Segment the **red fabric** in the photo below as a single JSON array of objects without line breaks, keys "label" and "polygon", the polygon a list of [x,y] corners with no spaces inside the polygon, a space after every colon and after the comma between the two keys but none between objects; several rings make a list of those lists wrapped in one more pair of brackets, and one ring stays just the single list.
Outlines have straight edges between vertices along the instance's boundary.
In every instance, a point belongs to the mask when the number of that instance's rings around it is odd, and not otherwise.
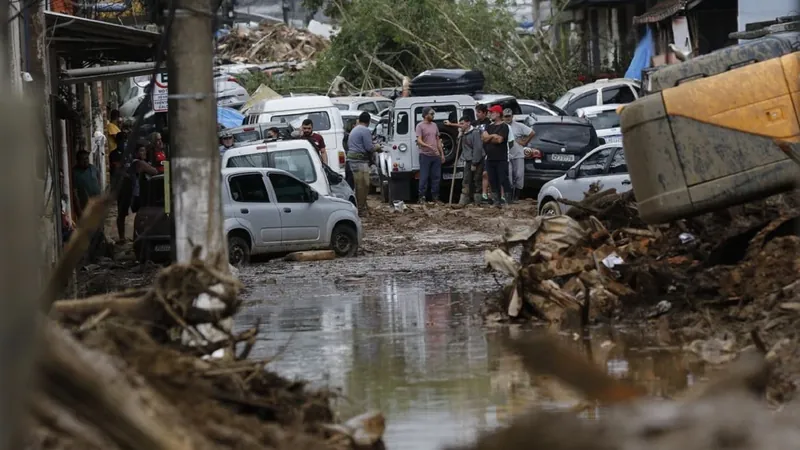
[{"label": "red fabric", "polygon": [[155,153],[156,168],[160,173],[164,173],[165,168],[164,167],[163,163],[166,159],[166,155],[163,151],[159,151]]}]

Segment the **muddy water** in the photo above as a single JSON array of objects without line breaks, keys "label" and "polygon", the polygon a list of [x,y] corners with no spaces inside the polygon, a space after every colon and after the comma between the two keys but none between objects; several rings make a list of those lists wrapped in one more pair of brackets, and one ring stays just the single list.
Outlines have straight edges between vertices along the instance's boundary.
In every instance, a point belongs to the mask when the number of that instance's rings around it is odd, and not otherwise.
[{"label": "muddy water", "polygon": [[[237,321],[242,327],[261,319],[261,338],[252,356],[265,357],[277,355],[269,367],[286,376],[310,380],[314,385],[338,390],[343,395],[335,407],[344,419],[369,409],[380,409],[387,417],[386,445],[390,449],[434,449],[473,438],[478,432],[503,424],[529,407],[566,408],[580,403],[578,396],[552,381],[530,377],[523,369],[517,357],[504,349],[503,340],[520,334],[547,332],[533,327],[483,325],[481,309],[486,293],[496,286],[492,277],[474,269],[480,266],[480,255],[452,253],[443,255],[396,258],[364,258],[307,264],[268,263],[249,269],[244,275],[251,304]],[[631,379],[656,396],[673,397],[703,377],[703,368],[694,366],[682,354],[658,346],[658,340],[641,331],[600,328],[593,330],[588,342],[567,331],[560,334],[615,376]],[[588,418],[600,414],[592,408],[585,413]],[[470,292],[459,291],[458,286],[466,286]]]}]

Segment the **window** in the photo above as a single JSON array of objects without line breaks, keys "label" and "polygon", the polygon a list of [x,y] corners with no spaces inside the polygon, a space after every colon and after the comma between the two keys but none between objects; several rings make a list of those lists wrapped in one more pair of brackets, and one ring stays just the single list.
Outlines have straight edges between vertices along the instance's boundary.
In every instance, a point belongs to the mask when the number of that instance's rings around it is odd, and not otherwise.
[{"label": "window", "polygon": [[261,138],[260,132],[256,128],[250,129],[248,129],[239,133],[236,133],[233,135],[235,142],[239,143],[246,142],[250,142],[260,140]]},{"label": "window", "polygon": [[326,131],[331,129],[331,122],[328,113],[324,111],[318,111],[318,112],[284,115],[274,115],[270,121],[290,124],[296,129],[300,129],[302,122],[306,119],[311,119],[314,131],[318,132],[321,131]]},{"label": "window", "polygon": [[623,148],[619,147],[612,158],[609,167],[609,173],[614,174],[627,174],[628,172]]},{"label": "window", "polygon": [[[592,136],[592,128],[587,125],[552,123],[534,123],[532,129],[536,132],[533,142],[545,142],[558,145],[576,147],[585,147],[591,144]],[[528,146],[535,146],[531,144]]]},{"label": "window", "polygon": [[626,85],[607,88],[602,91],[603,104],[626,104],[634,101],[636,98],[631,88]]},{"label": "window", "polygon": [[577,109],[590,106],[597,106],[597,91],[593,90],[576,98],[569,103],[564,109],[568,114],[573,115]]},{"label": "window", "polygon": [[587,118],[592,124],[596,130],[601,130],[620,127],[620,119],[616,111],[610,110],[601,112],[595,115],[589,116]]},{"label": "window", "polygon": [[340,110],[343,111],[345,111],[349,110],[349,105],[345,104],[335,104],[334,106]]},{"label": "window", "polygon": [[311,199],[310,192],[310,188],[304,183],[294,178],[280,174],[270,174],[269,177],[275,191],[278,203],[310,203]]},{"label": "window", "polygon": [[226,167],[241,167],[260,168],[267,167],[267,152],[265,151],[256,153],[233,156],[229,158],[226,164]]},{"label": "window", "polygon": [[409,115],[405,112],[401,112],[397,114],[397,124],[396,129],[398,135],[403,135],[408,134],[409,130]]},{"label": "window", "polygon": [[393,104],[393,102],[384,100],[385,101],[378,101],[376,102],[378,107],[379,112],[381,112],[388,108],[390,108]]},{"label": "window", "polygon": [[229,186],[233,200],[237,202],[250,203],[270,203],[269,197],[261,174],[233,175],[229,180]]},{"label": "window", "polygon": [[[443,122],[448,119],[451,122],[457,122],[459,118],[457,110],[454,105],[438,105],[430,107],[434,110],[434,122]],[[422,121],[422,111],[427,107],[417,107],[415,110],[415,126]]]},{"label": "window", "polygon": [[289,150],[285,150],[269,152],[267,156],[269,165],[263,166],[285,170],[306,183],[314,183],[317,179],[315,168],[308,149],[293,149]]},{"label": "window", "polygon": [[579,166],[577,176],[580,177],[585,177],[603,175],[606,163],[613,149],[614,148],[606,148],[595,153],[589,157]]},{"label": "window", "polygon": [[344,131],[346,132],[350,132],[355,125],[357,121],[357,117],[343,117],[343,123]]},{"label": "window", "polygon": [[374,102],[369,102],[361,104],[356,108],[360,111],[364,111],[377,115],[379,111],[378,111],[377,107]]}]

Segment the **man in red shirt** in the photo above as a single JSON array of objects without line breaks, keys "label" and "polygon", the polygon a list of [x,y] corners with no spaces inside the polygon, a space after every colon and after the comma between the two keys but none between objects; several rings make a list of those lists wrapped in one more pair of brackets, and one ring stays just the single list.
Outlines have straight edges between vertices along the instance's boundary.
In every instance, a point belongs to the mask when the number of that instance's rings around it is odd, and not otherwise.
[{"label": "man in red shirt", "polygon": [[318,151],[320,158],[324,164],[328,165],[327,156],[327,151],[324,139],[320,134],[313,132],[313,123],[311,119],[305,119],[302,123],[301,129],[302,131],[302,136],[310,142],[314,148]]}]

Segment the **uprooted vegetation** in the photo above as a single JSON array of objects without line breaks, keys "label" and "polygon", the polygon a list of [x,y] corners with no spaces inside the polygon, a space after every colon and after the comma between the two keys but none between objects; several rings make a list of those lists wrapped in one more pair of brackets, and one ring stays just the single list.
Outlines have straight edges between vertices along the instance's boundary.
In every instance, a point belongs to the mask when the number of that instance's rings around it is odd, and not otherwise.
[{"label": "uprooted vegetation", "polygon": [[282,79],[273,87],[280,92],[313,92],[326,93],[338,77],[347,81],[346,86],[355,91],[401,86],[403,76],[412,77],[430,68],[459,68],[480,70],[485,74],[488,92],[499,92],[523,98],[542,98],[553,100],[579,83],[580,53],[566,44],[570,39],[566,33],[561,36],[562,48],[551,48],[549,34],[521,35],[516,32],[516,20],[504,9],[482,1],[421,0],[412,2],[395,2],[387,0],[309,0],[313,10],[327,4],[326,12],[339,20],[340,30],[331,41],[331,45],[319,58],[316,65],[294,76]]},{"label": "uprooted vegetation", "polygon": [[[223,333],[219,339],[209,339],[208,325],[219,330],[239,308],[239,282],[196,259],[186,264],[174,264],[160,272],[152,286],[54,303],[45,326],[43,353],[39,366],[40,382],[32,413],[34,421],[28,435],[28,448],[91,449],[141,448],[158,449],[371,448],[378,445],[385,425],[381,413],[369,413],[338,425],[329,405],[330,393],[309,391],[303,383],[284,379],[264,368],[269,361],[248,359],[249,353],[256,341],[258,326],[234,335]],[[222,307],[211,310],[195,307],[195,299],[205,295],[220,299]],[[203,356],[223,352],[221,359]]]},{"label": "uprooted vegetation", "polygon": [[[661,334],[659,338],[672,345],[679,345],[707,363],[716,364],[732,361],[743,347],[756,346],[772,362],[779,362],[781,368],[772,379],[769,397],[782,402],[795,391],[800,360],[798,333],[800,315],[800,239],[797,235],[800,219],[796,193],[782,195],[731,209],[659,226],[648,226],[639,220],[633,193],[592,192],[581,202],[570,202],[571,208],[564,216],[537,217],[528,231],[505,236],[503,246],[486,254],[487,263],[494,269],[513,277],[496,306],[502,315],[513,320],[534,320],[587,326],[598,322],[617,321],[645,325]],[[512,257],[512,248],[522,246],[519,259]]]}]

